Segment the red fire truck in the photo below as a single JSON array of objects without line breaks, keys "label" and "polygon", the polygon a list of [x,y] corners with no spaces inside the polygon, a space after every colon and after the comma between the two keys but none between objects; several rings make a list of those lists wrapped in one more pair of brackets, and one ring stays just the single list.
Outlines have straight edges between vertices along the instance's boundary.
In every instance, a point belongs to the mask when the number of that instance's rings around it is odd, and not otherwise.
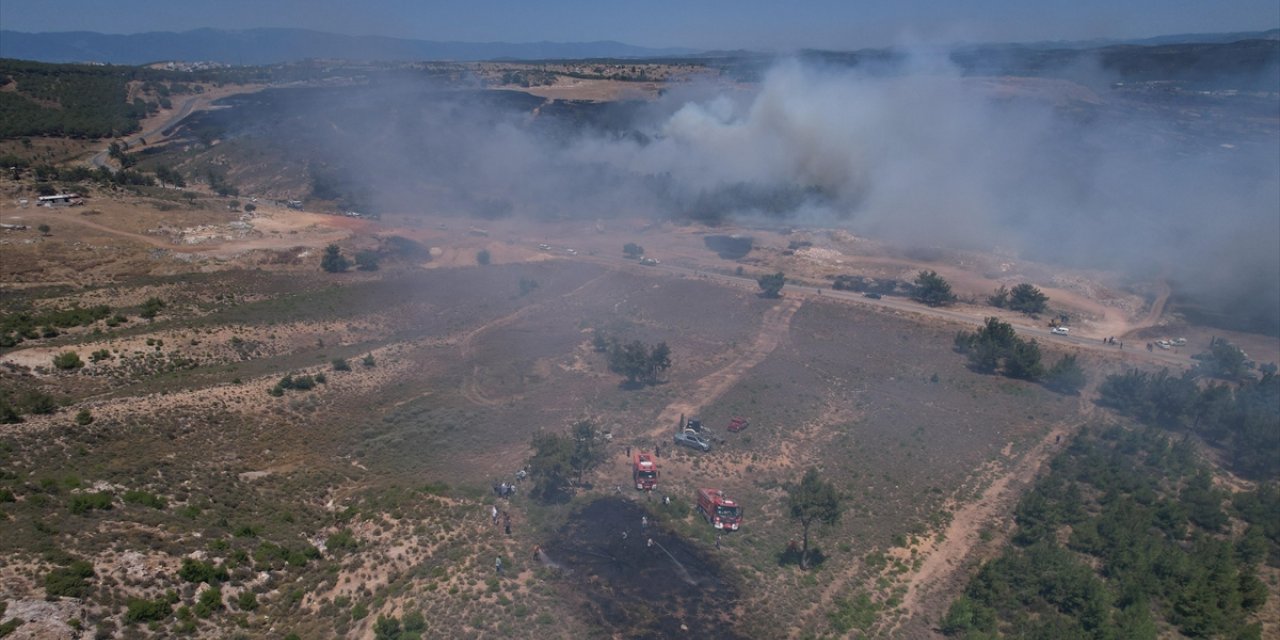
[{"label": "red fire truck", "polygon": [[659,474],[658,467],[651,453],[643,452],[636,452],[633,458],[633,482],[637,490],[654,490],[657,486]]},{"label": "red fire truck", "polygon": [[719,489],[701,488],[697,494],[697,506],[698,510],[708,522],[717,529],[737,531],[740,527],[742,518],[742,508],[734,501],[730,499]]}]

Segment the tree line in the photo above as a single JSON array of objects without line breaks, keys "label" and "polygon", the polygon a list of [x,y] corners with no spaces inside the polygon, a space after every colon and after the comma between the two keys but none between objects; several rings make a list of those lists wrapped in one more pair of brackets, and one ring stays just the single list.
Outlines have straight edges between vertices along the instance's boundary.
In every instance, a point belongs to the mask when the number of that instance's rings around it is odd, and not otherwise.
[{"label": "tree line", "polygon": [[1280,477],[1280,378],[1270,372],[1255,380],[1247,380],[1237,385],[1213,383],[1200,387],[1193,371],[1174,376],[1165,369],[1154,374],[1134,369],[1124,373],[1110,375],[1100,384],[1098,403],[1145,424],[1175,431],[1194,433],[1227,452],[1227,461],[1238,473],[1256,479],[1274,480]]},{"label": "tree line", "polygon": [[1042,362],[1042,356],[1036,339],[1025,340],[1017,336],[1013,326],[994,317],[988,317],[983,326],[974,331],[959,331],[954,338],[954,349],[968,358],[969,366],[976,371],[989,374],[996,373],[1012,378],[1043,382],[1045,386],[1060,393],[1075,394],[1087,383],[1087,378],[1075,355],[1064,355],[1053,365],[1046,370]]}]

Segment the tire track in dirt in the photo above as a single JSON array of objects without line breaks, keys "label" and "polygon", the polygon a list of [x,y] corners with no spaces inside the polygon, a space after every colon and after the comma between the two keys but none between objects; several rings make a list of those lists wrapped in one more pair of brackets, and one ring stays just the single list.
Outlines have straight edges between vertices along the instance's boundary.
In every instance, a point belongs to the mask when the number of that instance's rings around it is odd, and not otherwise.
[{"label": "tire track in dirt", "polygon": [[731,388],[745,373],[765,359],[778,345],[783,337],[789,332],[791,320],[803,303],[803,298],[796,297],[786,299],[764,313],[760,328],[750,344],[741,355],[724,367],[700,379],[688,388],[684,398],[671,403],[660,413],[655,426],[648,435],[657,436],[677,422],[681,415],[691,416]]}]

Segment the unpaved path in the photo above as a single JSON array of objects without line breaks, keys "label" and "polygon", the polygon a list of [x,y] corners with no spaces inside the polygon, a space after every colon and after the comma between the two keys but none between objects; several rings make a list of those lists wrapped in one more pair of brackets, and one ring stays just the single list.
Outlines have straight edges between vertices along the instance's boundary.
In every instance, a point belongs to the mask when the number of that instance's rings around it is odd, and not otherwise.
[{"label": "unpaved path", "polygon": [[746,350],[726,366],[702,378],[688,388],[683,398],[668,405],[661,413],[649,435],[659,436],[673,427],[682,415],[695,416],[702,407],[711,403],[735,384],[748,371],[761,362],[774,350],[789,331],[792,318],[803,303],[802,297],[791,297],[783,300],[765,313],[759,330]]},{"label": "unpaved path", "polygon": [[902,606],[909,618],[926,621],[931,624],[941,619],[949,605],[957,582],[970,555],[980,542],[980,532],[992,523],[1009,515],[1024,489],[1034,482],[1043,464],[1063,446],[1060,440],[1074,430],[1059,425],[1053,429],[1015,464],[1011,470],[995,479],[976,501],[966,504],[955,511],[952,521],[941,535],[935,534],[918,549],[924,559],[920,567],[909,576]]},{"label": "unpaved path", "polygon": [[1156,325],[1163,314],[1169,298],[1171,294],[1171,288],[1166,280],[1163,279],[1158,282],[1159,292],[1144,318],[1130,326],[1127,331],[1124,332],[1123,337],[1143,329]]},{"label": "unpaved path", "polygon": [[[930,628],[944,616],[952,600],[962,589],[968,560],[979,546],[982,530],[1008,518],[1023,493],[1035,480],[1044,464],[1064,447],[1082,424],[1083,420],[1071,425],[1058,424],[1007,471],[999,476],[984,490],[979,498],[958,508],[944,533],[935,533],[916,550],[924,557],[920,567],[908,575],[902,607],[907,615],[887,632],[892,637],[906,621],[915,621],[917,629]],[[1080,395],[1080,412],[1086,418],[1093,413],[1093,403],[1085,399],[1096,385],[1092,385]],[[1004,535],[997,534],[998,539],[1007,537],[1010,527],[997,527]]]}]

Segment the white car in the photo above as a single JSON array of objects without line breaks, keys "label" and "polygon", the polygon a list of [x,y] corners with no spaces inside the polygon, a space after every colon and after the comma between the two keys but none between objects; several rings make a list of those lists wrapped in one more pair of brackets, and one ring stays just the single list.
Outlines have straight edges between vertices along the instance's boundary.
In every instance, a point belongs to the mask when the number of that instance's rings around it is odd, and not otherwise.
[{"label": "white car", "polygon": [[1051,333],[1057,335],[1069,335],[1069,328],[1065,327],[1058,326],[1051,329]]}]

